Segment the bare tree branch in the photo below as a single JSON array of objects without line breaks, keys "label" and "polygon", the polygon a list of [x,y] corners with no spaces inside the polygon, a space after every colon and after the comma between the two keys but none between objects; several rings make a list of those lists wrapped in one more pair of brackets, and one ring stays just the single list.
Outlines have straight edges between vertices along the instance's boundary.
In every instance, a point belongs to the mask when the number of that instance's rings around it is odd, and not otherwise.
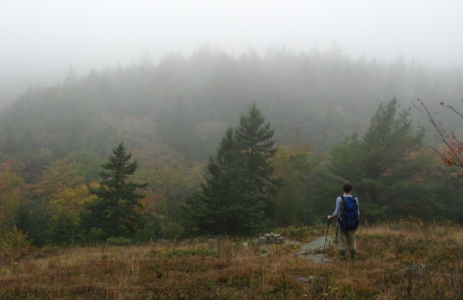
[{"label": "bare tree branch", "polygon": [[[459,175],[463,175],[463,141],[459,140],[454,133],[455,132],[447,133],[445,128],[440,121],[435,119],[421,99],[417,99],[418,105],[413,102],[411,103],[418,111],[422,113],[433,127],[436,133],[432,135],[444,144],[441,150],[435,148],[431,146],[427,146],[428,149],[436,153],[443,161],[445,163],[449,166],[454,166],[458,167],[462,169]],[[440,102],[440,105],[451,110],[463,119],[463,115],[453,107],[442,102]],[[427,132],[431,132],[420,122],[420,126],[424,128]],[[437,112],[434,113],[437,115]]]}]

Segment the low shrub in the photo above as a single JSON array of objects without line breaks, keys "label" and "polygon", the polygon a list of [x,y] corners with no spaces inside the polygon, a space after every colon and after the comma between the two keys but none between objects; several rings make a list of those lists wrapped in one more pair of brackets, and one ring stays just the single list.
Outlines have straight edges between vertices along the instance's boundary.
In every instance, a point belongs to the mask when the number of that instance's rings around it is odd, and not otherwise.
[{"label": "low shrub", "polygon": [[219,253],[210,250],[199,248],[201,249],[184,250],[180,249],[176,249],[162,254],[162,256],[169,257],[173,257],[194,256],[204,256],[215,257],[219,257]]},{"label": "low shrub", "polygon": [[124,246],[131,245],[132,243],[132,239],[127,238],[123,237],[109,237],[106,242],[108,245],[115,246]]}]

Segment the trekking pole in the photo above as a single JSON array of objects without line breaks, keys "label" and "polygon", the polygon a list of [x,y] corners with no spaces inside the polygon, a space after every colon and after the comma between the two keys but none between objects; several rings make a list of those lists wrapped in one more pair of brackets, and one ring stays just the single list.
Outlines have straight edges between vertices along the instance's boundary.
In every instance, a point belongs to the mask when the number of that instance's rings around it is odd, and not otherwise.
[{"label": "trekking pole", "polygon": [[321,264],[323,262],[323,258],[324,258],[325,251],[327,239],[329,227],[330,225],[331,219],[328,220],[326,235],[325,240],[323,251],[323,252],[321,260]]}]

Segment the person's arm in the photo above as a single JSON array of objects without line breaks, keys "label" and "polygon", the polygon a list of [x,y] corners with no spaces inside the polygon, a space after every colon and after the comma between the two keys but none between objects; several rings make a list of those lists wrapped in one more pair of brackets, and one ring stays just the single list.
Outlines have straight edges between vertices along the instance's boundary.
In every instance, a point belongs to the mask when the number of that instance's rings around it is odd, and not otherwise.
[{"label": "person's arm", "polygon": [[336,201],[336,208],[333,214],[328,216],[328,219],[331,219],[335,217],[338,217],[341,211],[342,211],[343,205],[341,197],[338,197]]}]

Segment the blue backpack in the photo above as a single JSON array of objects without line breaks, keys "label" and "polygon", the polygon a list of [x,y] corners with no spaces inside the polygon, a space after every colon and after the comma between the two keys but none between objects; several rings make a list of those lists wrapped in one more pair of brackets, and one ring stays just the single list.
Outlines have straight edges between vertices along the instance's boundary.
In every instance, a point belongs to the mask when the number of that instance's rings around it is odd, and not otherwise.
[{"label": "blue backpack", "polygon": [[338,223],[339,223],[342,230],[356,230],[359,224],[358,204],[356,196],[347,197],[347,198],[342,195],[340,197],[343,202],[343,209],[338,219]]}]

